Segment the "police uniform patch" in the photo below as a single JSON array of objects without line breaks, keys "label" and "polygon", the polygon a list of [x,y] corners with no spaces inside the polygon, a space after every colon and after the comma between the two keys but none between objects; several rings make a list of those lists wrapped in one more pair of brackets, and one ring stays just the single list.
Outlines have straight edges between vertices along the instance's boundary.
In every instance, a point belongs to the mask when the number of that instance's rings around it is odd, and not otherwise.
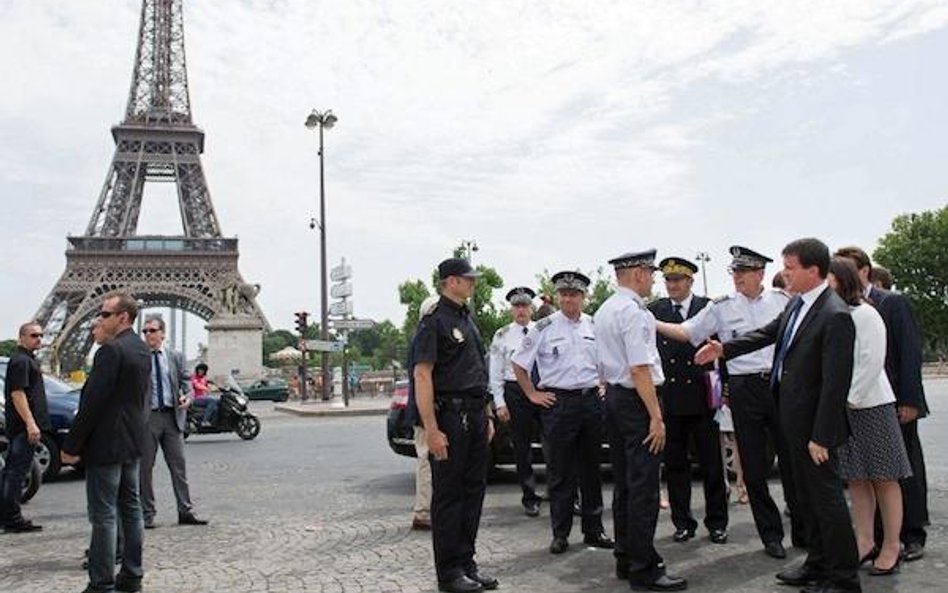
[{"label": "police uniform patch", "polygon": [[522,341],[522,347],[527,349],[532,347],[534,342],[532,338],[528,336],[524,337]]},{"label": "police uniform patch", "polygon": [[732,297],[729,295],[724,295],[716,298],[712,301],[713,303],[718,304],[722,303],[729,300]]},{"label": "police uniform patch", "polygon": [[464,337],[462,332],[459,327],[452,328],[452,337],[459,343],[464,343]]},{"label": "police uniform patch", "polygon": [[546,317],[537,322],[535,326],[538,331],[541,331],[546,328],[550,326],[553,322],[552,318]]}]

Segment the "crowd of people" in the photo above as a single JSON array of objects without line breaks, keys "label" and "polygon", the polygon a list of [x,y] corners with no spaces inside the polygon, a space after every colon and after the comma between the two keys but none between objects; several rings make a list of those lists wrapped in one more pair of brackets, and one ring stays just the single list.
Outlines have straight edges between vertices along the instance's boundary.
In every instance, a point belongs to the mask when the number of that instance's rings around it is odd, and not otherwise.
[{"label": "crowd of people", "polygon": [[[525,515],[539,517],[542,501],[548,500],[552,535],[549,553],[566,553],[575,513],[579,515],[584,545],[614,550],[616,576],[635,590],[668,591],[687,589],[687,579],[672,574],[654,544],[660,505],[660,467],[664,467],[676,543],[695,539],[699,523],[691,507],[692,460],[698,464],[703,481],[704,523],[711,544],[728,543],[728,480],[721,453],[722,430],[733,435],[735,464],[765,555],[786,559],[784,520],[767,482],[775,452],[789,520],[790,544],[807,551],[804,563],[776,574],[777,582],[800,587],[807,593],[861,591],[858,569],[867,566],[869,576],[888,576],[923,556],[928,522],[925,467],[916,422],[928,413],[921,378],[921,339],[907,298],[891,289],[891,277],[857,247],[844,247],[833,254],[820,240],[809,238],[790,242],[781,253],[783,267],[770,288],[763,285],[770,258],[740,245],[730,248],[733,293],[711,300],[692,293],[696,265],[681,256],[657,261],[655,249],[611,258],[618,288],[591,317],[583,312],[590,280],[579,272],[563,271],[552,276],[557,306],[544,298],[542,317],[534,312],[535,291],[523,286],[507,293],[513,322],[497,331],[486,353],[468,305],[478,274],[465,259],[451,258],[439,264],[440,296],[425,301],[410,349],[410,399],[417,407],[416,446],[419,462],[413,529],[431,529],[438,587],[445,592],[474,592],[497,588],[498,580],[482,571],[476,560],[476,539],[486,486],[488,447],[498,421],[508,424]],[[612,538],[603,531],[600,465],[603,438],[608,440],[614,478]],[[546,464],[546,496],[539,491],[531,464],[531,437],[540,430]],[[655,272],[664,277],[666,297],[652,299]]]}]

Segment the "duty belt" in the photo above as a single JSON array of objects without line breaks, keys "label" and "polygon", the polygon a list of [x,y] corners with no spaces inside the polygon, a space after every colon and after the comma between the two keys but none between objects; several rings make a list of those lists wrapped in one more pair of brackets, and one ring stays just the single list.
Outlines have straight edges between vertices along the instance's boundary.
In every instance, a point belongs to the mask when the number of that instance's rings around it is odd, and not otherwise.
[{"label": "duty belt", "polygon": [[741,374],[732,374],[731,377],[734,378],[750,378],[759,379],[765,381],[769,383],[771,378],[771,371],[762,371],[758,372],[749,373]]}]

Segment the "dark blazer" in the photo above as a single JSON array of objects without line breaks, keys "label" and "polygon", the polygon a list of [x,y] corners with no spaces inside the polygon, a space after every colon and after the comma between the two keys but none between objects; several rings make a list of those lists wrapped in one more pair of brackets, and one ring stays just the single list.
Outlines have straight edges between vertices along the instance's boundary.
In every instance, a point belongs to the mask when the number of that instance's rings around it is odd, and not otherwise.
[{"label": "dark blazer", "polygon": [[95,356],[92,369],[83,391],[76,418],[62,448],[68,453],[81,456],[86,465],[107,465],[125,463],[141,456],[147,418],[144,412],[150,388],[151,361],[148,347],[130,328],[99,348]]},{"label": "dark blazer", "polygon": [[[709,369],[695,364],[694,359],[696,348],[689,343],[670,339],[658,334],[656,342],[661,359],[665,381],[658,389],[664,412],[670,415],[704,415],[709,413],[706,373]],[[682,319],[674,310],[672,301],[668,298],[662,298],[648,304],[648,308],[658,320],[674,323],[681,323]],[[692,318],[711,301],[707,298],[693,295],[686,318]]]},{"label": "dark blazer", "polygon": [[887,334],[887,348],[885,366],[886,372],[896,397],[897,404],[911,406],[918,409],[920,417],[929,414],[923,387],[921,374],[922,358],[922,339],[908,299],[901,294],[873,287],[870,291],[869,300],[876,308],[885,323]]},{"label": "dark blazer", "polygon": [[[809,440],[828,448],[834,448],[845,442],[849,435],[849,425],[846,413],[847,399],[852,377],[855,330],[847,304],[828,286],[815,301],[801,322],[793,339],[787,348],[776,393],[782,426],[791,447],[805,446]],[[781,315],[765,326],[724,344],[725,358],[732,358],[775,343],[779,344],[787,328],[789,313],[801,297],[795,296]],[[778,353],[775,348],[775,373]]]}]

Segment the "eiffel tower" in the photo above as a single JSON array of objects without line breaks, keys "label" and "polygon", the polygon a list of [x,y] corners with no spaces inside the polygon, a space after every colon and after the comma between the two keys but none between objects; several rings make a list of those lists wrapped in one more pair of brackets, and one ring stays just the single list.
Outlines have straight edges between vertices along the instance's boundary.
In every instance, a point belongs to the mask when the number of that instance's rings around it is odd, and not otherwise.
[{"label": "eiffel tower", "polygon": [[[214,321],[231,320],[223,325],[261,334],[268,326],[255,298],[260,287],[245,283],[237,268],[238,251],[237,238],[223,238],[199,158],[204,148],[204,132],[192,123],[185,57],[182,0],[143,0],[134,70],[124,121],[111,129],[116,148],[104,185],[84,235],[67,237],[66,269],[35,316],[51,340],[43,358],[49,367],[64,373],[82,368],[91,346],[90,328],[103,294],[119,289],[132,293],[147,307],[165,307],[189,312],[211,322],[207,328],[213,332]],[[175,182],[184,235],[176,236],[145,236],[136,234],[145,182]]]}]

